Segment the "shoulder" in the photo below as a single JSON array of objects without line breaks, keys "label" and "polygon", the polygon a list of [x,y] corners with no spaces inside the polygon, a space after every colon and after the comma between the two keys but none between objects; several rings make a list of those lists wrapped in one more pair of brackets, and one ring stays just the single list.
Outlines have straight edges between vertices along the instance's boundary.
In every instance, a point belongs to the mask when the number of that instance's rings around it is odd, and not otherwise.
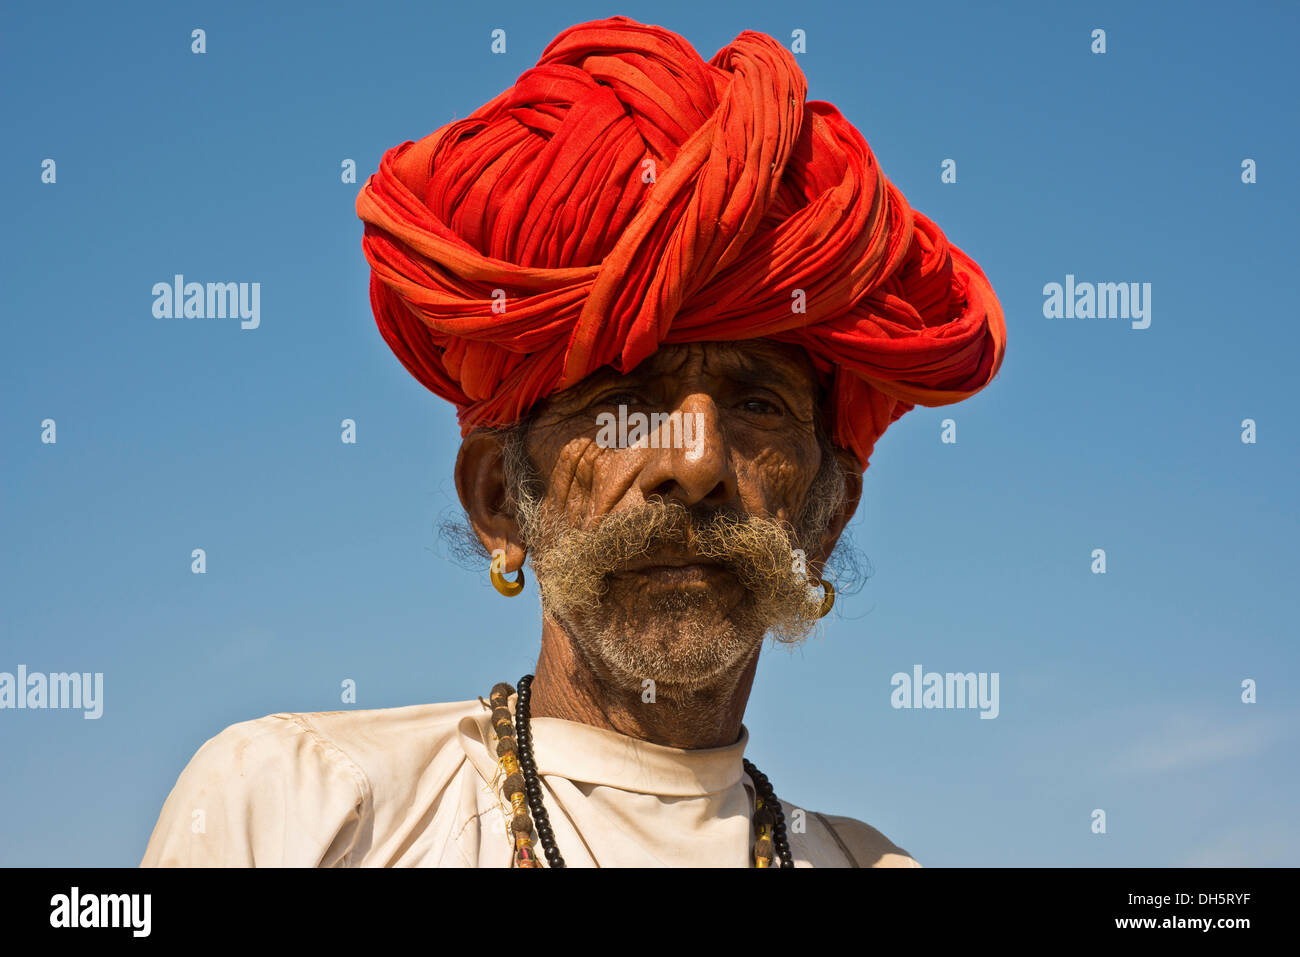
[{"label": "shoulder", "polygon": [[231,725],[202,745],[183,773],[218,772],[214,779],[229,787],[242,781],[255,786],[269,776],[306,775],[326,783],[332,781],[351,785],[358,798],[370,797],[373,783],[422,767],[455,738],[462,718],[483,712],[483,706],[476,700],[381,709],[278,713]]},{"label": "shoulder", "polygon": [[376,785],[388,793],[413,782],[455,738],[461,719],[483,709],[477,700],[386,709],[276,714],[233,724],[205,742],[186,765],[165,803],[145,854],[142,866],[315,866],[345,864],[373,830]]},{"label": "shoulder", "polygon": [[[873,826],[853,818],[810,811],[806,813],[804,848],[812,866],[871,867],[894,867],[917,868],[921,866],[911,855]],[[787,828],[794,810],[786,807]]]},{"label": "shoulder", "polygon": [[368,782],[383,783],[397,777],[403,777],[425,766],[456,740],[463,718],[486,714],[484,706],[478,699],[447,703],[427,704],[385,709],[351,710],[273,715],[260,721],[276,718],[290,721],[317,742],[324,753],[351,766]]}]

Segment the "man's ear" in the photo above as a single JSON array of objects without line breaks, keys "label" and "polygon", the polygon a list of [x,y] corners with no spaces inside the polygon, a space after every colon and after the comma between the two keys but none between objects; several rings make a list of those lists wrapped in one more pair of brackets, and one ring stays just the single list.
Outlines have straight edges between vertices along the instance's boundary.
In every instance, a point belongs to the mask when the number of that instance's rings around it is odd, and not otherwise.
[{"label": "man's ear", "polygon": [[505,551],[507,572],[514,572],[523,566],[526,556],[521,531],[516,520],[506,509],[506,492],[503,447],[500,432],[476,429],[462,441],[455,467],[455,482],[458,494],[474,532],[486,550],[494,554],[499,549]]},{"label": "man's ear", "polygon": [[863,474],[854,455],[847,450],[836,448],[835,452],[845,483],[845,498],[842,506],[827,528],[821,544],[810,558],[818,575],[824,570],[824,563],[829,558],[846,526],[858,508],[863,490]]}]

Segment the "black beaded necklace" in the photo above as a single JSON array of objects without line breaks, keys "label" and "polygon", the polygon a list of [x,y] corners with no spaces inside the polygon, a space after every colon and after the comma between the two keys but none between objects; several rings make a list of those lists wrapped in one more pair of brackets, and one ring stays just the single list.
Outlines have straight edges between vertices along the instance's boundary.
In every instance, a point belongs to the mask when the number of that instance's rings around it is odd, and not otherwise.
[{"label": "black beaded necklace", "polygon": [[[534,675],[522,676],[514,690],[504,682],[493,687],[490,697],[493,729],[497,736],[497,753],[500,765],[507,776],[501,790],[514,811],[510,826],[515,841],[514,862],[518,867],[541,867],[533,848],[532,836],[535,830],[550,868],[562,868],[566,866],[556,844],[542,797],[542,791],[531,746],[530,708],[531,686]],[[742,765],[757,789],[753,824],[755,832],[754,859],[756,867],[770,867],[775,856],[781,868],[793,868],[794,864],[787,836],[783,812],[767,777],[745,758]],[[517,694],[515,714],[512,720],[508,704],[512,690]]]}]

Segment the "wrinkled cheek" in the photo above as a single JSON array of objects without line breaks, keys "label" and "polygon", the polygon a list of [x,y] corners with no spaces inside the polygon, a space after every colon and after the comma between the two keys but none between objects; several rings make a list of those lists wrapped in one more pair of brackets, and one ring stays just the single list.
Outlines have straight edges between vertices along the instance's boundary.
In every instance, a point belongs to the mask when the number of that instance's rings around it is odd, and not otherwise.
[{"label": "wrinkled cheek", "polygon": [[803,484],[802,477],[788,461],[764,468],[762,463],[755,463],[738,472],[738,485],[743,505],[748,513],[778,520],[791,521],[798,510],[797,504]]},{"label": "wrinkled cheek", "polygon": [[552,483],[555,506],[574,527],[589,528],[598,523],[602,516],[614,510],[628,484],[626,478],[630,463],[620,459],[621,451],[600,448],[593,439],[572,440],[565,448],[556,465],[557,480]]},{"label": "wrinkled cheek", "polygon": [[542,478],[547,490],[542,501],[549,514],[563,518],[566,524],[580,528],[591,511],[596,470],[592,452],[598,450],[590,439],[574,439],[563,446],[549,461],[549,468],[544,464]]}]

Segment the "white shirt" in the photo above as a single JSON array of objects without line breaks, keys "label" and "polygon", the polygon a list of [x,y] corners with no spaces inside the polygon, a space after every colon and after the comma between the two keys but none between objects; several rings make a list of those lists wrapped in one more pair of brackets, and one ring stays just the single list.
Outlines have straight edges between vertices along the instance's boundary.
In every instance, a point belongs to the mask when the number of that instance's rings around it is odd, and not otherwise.
[{"label": "white shirt", "polygon": [[[510,867],[509,804],[502,797],[490,711],[477,700],[397,708],[272,715],[230,726],[201,747],[184,770],[164,805],[141,866],[433,867]],[[749,732],[728,747],[696,750],[670,748],[581,723],[546,717],[532,718],[533,751],[556,844],[570,867],[752,867],[754,787],[741,764]],[[921,866],[873,827],[849,818],[816,814],[781,800],[795,866]]]}]

